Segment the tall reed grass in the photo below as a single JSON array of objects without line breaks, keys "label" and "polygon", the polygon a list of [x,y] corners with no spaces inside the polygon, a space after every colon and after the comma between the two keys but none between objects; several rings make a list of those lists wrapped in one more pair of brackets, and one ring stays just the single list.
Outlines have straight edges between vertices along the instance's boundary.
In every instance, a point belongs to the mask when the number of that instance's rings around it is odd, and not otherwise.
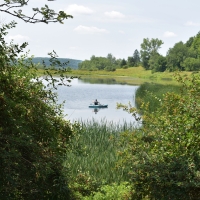
[{"label": "tall reed grass", "polygon": [[119,159],[119,155],[118,154],[119,148],[124,148],[118,146],[118,142],[120,134],[124,132],[130,132],[135,128],[134,124],[128,124],[125,121],[123,125],[110,122],[103,120],[100,122],[93,120],[91,121],[83,121],[79,122],[81,126],[81,131],[78,132],[71,142],[72,147],[72,151],[67,155],[66,165],[70,169],[72,177],[76,177],[81,173],[85,174],[86,173],[91,177],[95,178],[95,180],[99,182],[103,182],[107,184],[115,182],[115,183],[125,181],[129,178],[126,171],[122,169],[117,169],[116,164]]},{"label": "tall reed grass", "polygon": [[168,92],[180,93],[180,86],[178,85],[165,85],[153,83],[144,83],[137,89],[136,94],[136,107],[140,110],[142,103],[146,103],[145,104],[149,103],[149,112],[153,112],[159,107],[161,102],[164,97],[164,95]]}]

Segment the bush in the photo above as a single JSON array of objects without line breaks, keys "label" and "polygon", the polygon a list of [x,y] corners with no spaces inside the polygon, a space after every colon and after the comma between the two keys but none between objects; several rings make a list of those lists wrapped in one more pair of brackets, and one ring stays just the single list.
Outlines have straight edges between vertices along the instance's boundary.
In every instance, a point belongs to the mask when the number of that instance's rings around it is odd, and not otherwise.
[{"label": "bush", "polygon": [[130,185],[126,182],[124,182],[119,185],[118,185],[114,183],[111,185],[105,185],[100,188],[98,192],[94,192],[91,196],[83,198],[83,200],[129,200],[131,197],[131,189]]},{"label": "bush", "polygon": [[[185,200],[192,200],[199,199],[200,191],[200,138],[199,134],[200,130],[200,83],[198,74],[194,74],[188,79],[177,75],[177,79],[182,85],[181,94],[167,93],[161,102],[161,106],[153,113],[145,112],[142,118],[143,127],[123,138],[127,141],[127,146],[121,154],[124,158],[123,162],[130,168],[130,172],[132,175],[132,182],[135,193],[133,193],[133,199],[142,199],[144,198],[160,200],[178,199]],[[123,107],[130,111],[132,110],[126,106]],[[143,109],[146,107],[143,104]]]},{"label": "bush", "polygon": [[[67,170],[63,165],[67,149],[69,139],[73,134],[72,125],[67,121],[62,118],[61,106],[56,104],[56,96],[50,88],[46,89],[41,80],[39,80],[34,70],[33,64],[26,59],[26,55],[19,57],[26,45],[26,42],[20,46],[12,44],[8,45],[4,40],[4,36],[7,34],[7,30],[14,27],[16,23],[11,23],[2,27],[0,31],[0,110],[0,195],[0,199],[12,200],[19,199],[21,200],[26,199],[71,199],[71,194],[68,187]],[[54,79],[51,79],[54,85]]]}]

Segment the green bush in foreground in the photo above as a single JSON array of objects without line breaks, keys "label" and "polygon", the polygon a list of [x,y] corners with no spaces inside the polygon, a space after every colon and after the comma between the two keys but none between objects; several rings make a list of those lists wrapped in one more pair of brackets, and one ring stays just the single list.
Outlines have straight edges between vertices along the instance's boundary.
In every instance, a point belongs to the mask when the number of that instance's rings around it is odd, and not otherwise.
[{"label": "green bush in foreground", "polygon": [[105,185],[100,188],[98,192],[94,192],[93,194],[88,197],[84,197],[83,200],[127,200],[131,199],[131,187],[128,182],[123,182],[119,185],[115,184],[107,185]]},{"label": "green bush in foreground", "polygon": [[20,46],[12,44],[8,44],[4,41],[4,37],[7,33],[7,29],[15,27],[15,22],[3,26],[0,30],[0,170],[0,199],[15,200],[55,199],[64,200],[72,198],[68,185],[68,170],[62,165],[66,157],[67,149],[69,138],[73,135],[73,130],[70,123],[63,119],[62,111],[60,105],[56,105],[56,97],[50,88],[45,89],[42,81],[38,80],[34,70],[31,71],[27,68],[30,67],[31,63],[26,64],[25,60],[26,56],[18,57],[26,46],[26,42]]},{"label": "green bush in foreground", "polygon": [[[132,186],[135,190],[132,199],[137,200],[146,198],[150,199],[161,200],[177,199],[175,200],[192,200],[199,199],[200,193],[200,116],[200,76],[195,74],[190,78],[183,78],[178,75],[177,76],[178,81],[182,84],[181,94],[167,93],[161,102],[161,106],[153,113],[145,112],[142,118],[143,127],[131,134],[125,134],[124,140],[127,144],[127,148],[121,153],[123,158],[122,163],[132,167],[129,172],[132,174]],[[131,112],[135,112],[135,109],[121,106]],[[145,104],[143,107],[145,111]]]}]

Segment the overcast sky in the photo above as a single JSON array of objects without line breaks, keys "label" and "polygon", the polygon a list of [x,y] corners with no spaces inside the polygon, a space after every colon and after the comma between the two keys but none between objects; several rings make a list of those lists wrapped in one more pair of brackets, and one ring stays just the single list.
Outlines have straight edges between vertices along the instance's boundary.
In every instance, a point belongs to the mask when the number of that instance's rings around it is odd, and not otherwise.
[{"label": "overcast sky", "polygon": [[[191,37],[196,35],[200,30],[200,0],[116,0],[58,0],[54,1],[40,0],[30,0],[29,6],[25,9],[26,13],[31,12],[31,7],[40,7],[46,4],[51,8],[57,11],[64,10],[67,14],[71,14],[75,18],[66,20],[64,24],[28,24],[15,19],[18,23],[17,27],[9,32],[7,39],[13,39],[17,44],[26,41],[29,43],[28,50],[30,50],[30,55],[37,57],[47,57],[47,53],[55,50],[60,58],[69,58],[83,60],[89,59],[93,55],[106,57],[109,52],[117,58],[123,58],[127,59],[128,56],[132,56],[135,49],[140,50],[140,45],[143,41],[143,38],[156,38],[161,39],[164,43],[160,50],[161,54],[166,55],[168,49],[174,46],[174,44],[180,41],[186,42]],[[1,21],[9,22],[15,18],[4,13],[0,13]],[[4,2],[0,0],[0,3]]]}]

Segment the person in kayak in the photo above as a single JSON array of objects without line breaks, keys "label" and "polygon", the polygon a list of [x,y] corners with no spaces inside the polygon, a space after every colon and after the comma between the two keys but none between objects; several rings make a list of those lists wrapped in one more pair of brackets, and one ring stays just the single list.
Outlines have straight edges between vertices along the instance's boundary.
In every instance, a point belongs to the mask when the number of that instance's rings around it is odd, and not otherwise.
[{"label": "person in kayak", "polygon": [[97,98],[94,102],[94,105],[98,105],[99,103],[97,100]]}]

